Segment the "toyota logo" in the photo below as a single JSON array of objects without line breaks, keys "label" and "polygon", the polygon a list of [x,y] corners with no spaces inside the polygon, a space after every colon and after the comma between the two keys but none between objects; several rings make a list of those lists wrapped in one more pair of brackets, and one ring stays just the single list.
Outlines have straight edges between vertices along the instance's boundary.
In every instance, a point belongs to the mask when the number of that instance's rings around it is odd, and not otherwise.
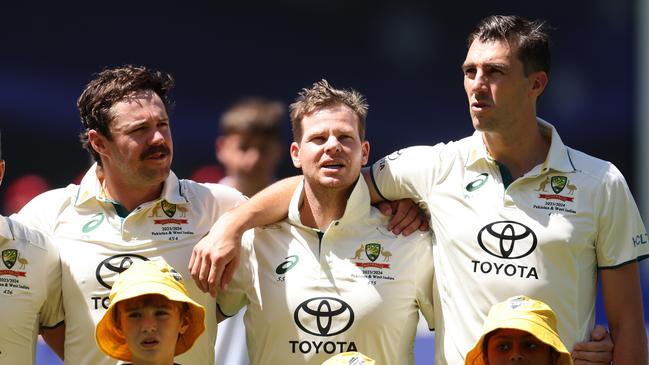
[{"label": "toyota logo", "polygon": [[517,259],[527,256],[533,252],[537,245],[537,238],[535,233],[528,227],[520,223],[513,221],[499,221],[488,224],[479,231],[477,239],[480,246],[484,251],[495,257],[506,259]]},{"label": "toyota logo", "polygon": [[303,331],[309,334],[317,336],[335,336],[345,331],[350,328],[354,321],[354,313],[351,307],[346,303],[339,299],[331,297],[317,297],[302,302],[296,309],[294,313],[294,319],[297,326]]},{"label": "toyota logo", "polygon": [[[136,261],[148,261],[148,258],[142,256],[131,254],[122,254],[118,255],[112,256],[102,261],[98,266],[96,270],[96,277],[98,282],[107,289],[111,289],[115,276],[115,274],[119,274],[127,269]],[[106,282],[110,278],[110,283]]]}]

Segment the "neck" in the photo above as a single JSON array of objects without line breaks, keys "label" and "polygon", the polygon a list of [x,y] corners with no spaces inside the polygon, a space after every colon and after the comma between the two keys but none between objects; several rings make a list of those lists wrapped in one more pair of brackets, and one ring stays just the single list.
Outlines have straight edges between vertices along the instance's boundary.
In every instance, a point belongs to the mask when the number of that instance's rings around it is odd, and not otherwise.
[{"label": "neck", "polygon": [[510,129],[504,133],[498,132],[482,132],[483,141],[491,157],[507,167],[514,179],[519,178],[546,159],[550,146],[551,141],[541,133],[541,130],[535,118],[527,120],[525,123],[518,123],[516,127]]},{"label": "neck", "polygon": [[97,176],[101,184],[104,193],[107,198],[119,203],[130,212],[142,204],[154,200],[160,196],[163,187],[162,183],[150,186],[142,185],[136,185],[130,184],[116,176],[111,174],[108,170],[98,167],[97,172]]},{"label": "neck", "polygon": [[314,189],[305,181],[304,190],[304,200],[300,210],[301,223],[306,226],[322,230],[326,230],[333,221],[339,219],[343,216],[348,198],[351,193],[353,186],[343,189],[332,189],[328,188]]}]

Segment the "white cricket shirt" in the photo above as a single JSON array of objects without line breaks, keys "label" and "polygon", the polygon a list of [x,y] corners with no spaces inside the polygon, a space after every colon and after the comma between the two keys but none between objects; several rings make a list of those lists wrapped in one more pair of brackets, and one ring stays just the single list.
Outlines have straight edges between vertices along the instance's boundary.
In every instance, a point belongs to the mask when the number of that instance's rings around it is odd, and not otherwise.
[{"label": "white cricket shirt", "polygon": [[0,335],[0,364],[34,364],[37,338],[40,327],[55,327],[63,321],[63,310],[61,298],[61,267],[58,250],[45,235],[37,231],[28,229],[12,219],[0,216],[0,251],[2,255],[0,265],[0,321],[2,328]]},{"label": "white cricket shirt", "polygon": [[430,211],[432,226],[437,241],[434,245],[437,320],[436,327],[436,364],[462,364],[467,353],[481,334],[482,326],[491,305],[514,295],[523,294],[547,302],[557,314],[560,336],[569,350],[576,342],[588,340],[595,318],[596,278],[598,268],[610,268],[647,257],[649,250],[646,231],[633,198],[621,173],[610,163],[564,146],[554,127],[539,119],[544,134],[552,138],[547,160],[508,185],[497,162],[489,157],[479,132],[468,138],[432,147],[422,146],[401,150],[378,161],[372,166],[372,175],[378,191],[387,199],[411,197],[425,203]]},{"label": "white cricket shirt", "polygon": [[193,246],[207,233],[217,218],[243,200],[243,195],[234,189],[219,184],[201,184],[188,180],[179,180],[172,171],[165,182],[160,198],[141,205],[124,218],[117,214],[115,204],[104,198],[93,166],[86,174],[79,185],[70,185],[66,188],[49,191],[35,198],[22,209],[18,216],[24,222],[56,236],[61,257],[62,269],[63,301],[66,315],[65,364],[76,365],[93,365],[116,364],[116,360],[106,357],[95,344],[94,333],[96,323],[101,319],[109,303],[108,296],[113,282],[118,274],[128,268],[133,261],[164,259],[182,275],[190,296],[206,308],[206,330],[187,353],[177,356],[175,361],[182,365],[213,364],[216,333],[216,304],[209,294],[202,293],[196,286],[187,269]]},{"label": "white cricket shirt", "polygon": [[220,310],[226,315],[234,315],[240,308],[247,307],[244,318],[251,364],[320,364],[335,354],[348,351],[359,351],[375,359],[380,364],[410,364],[414,362],[413,349],[420,310],[432,329],[434,313],[432,303],[433,262],[430,234],[416,233],[408,237],[396,236],[386,230],[387,220],[378,210],[370,206],[367,186],[361,177],[357,183],[348,201],[343,218],[333,222],[324,232],[301,225],[299,214],[303,185],[299,186],[291,201],[288,220],[249,231],[244,236],[240,267],[227,291],[221,293],[218,300]]}]

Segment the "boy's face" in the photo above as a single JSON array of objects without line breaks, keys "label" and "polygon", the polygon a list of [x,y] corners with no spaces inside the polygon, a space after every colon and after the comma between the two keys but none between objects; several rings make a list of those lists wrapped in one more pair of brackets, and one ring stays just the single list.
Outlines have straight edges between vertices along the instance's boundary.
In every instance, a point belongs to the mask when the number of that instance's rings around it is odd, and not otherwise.
[{"label": "boy's face", "polygon": [[231,133],[231,134],[217,138],[216,145],[216,152],[218,160],[225,166],[228,175],[238,178],[249,179],[259,179],[266,180],[273,177],[281,155],[281,147],[280,140],[275,137],[262,134],[249,134]]},{"label": "boy's face", "polygon": [[553,365],[556,359],[550,346],[544,343],[528,332],[514,329],[499,329],[490,336],[487,346],[487,351],[488,365]]},{"label": "boy's face", "polygon": [[189,325],[188,314],[181,310],[183,304],[172,301],[161,295],[152,294],[134,298],[118,303],[117,307],[120,327],[125,338],[134,362],[144,360],[148,362],[157,361],[166,361],[173,359],[178,337],[186,331]]}]

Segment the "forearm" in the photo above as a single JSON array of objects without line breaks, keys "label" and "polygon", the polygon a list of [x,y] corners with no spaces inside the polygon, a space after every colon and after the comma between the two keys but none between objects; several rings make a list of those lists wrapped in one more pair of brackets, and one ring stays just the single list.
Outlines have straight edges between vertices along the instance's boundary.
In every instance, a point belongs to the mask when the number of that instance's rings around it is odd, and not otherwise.
[{"label": "forearm", "polygon": [[287,217],[289,204],[294,191],[302,179],[302,176],[293,176],[279,181],[273,184],[254,195],[250,200],[231,210],[220,218],[223,219],[240,234],[249,229],[260,226],[277,222]]},{"label": "forearm", "polygon": [[630,364],[647,364],[647,340],[643,315],[643,309],[638,266],[637,262],[613,269],[601,270],[603,298],[611,335],[614,343],[613,358],[613,363],[617,365]]},{"label": "forearm", "polygon": [[41,335],[43,339],[52,350],[62,359],[64,359],[65,328],[65,324],[53,328],[47,329],[41,329]]}]

